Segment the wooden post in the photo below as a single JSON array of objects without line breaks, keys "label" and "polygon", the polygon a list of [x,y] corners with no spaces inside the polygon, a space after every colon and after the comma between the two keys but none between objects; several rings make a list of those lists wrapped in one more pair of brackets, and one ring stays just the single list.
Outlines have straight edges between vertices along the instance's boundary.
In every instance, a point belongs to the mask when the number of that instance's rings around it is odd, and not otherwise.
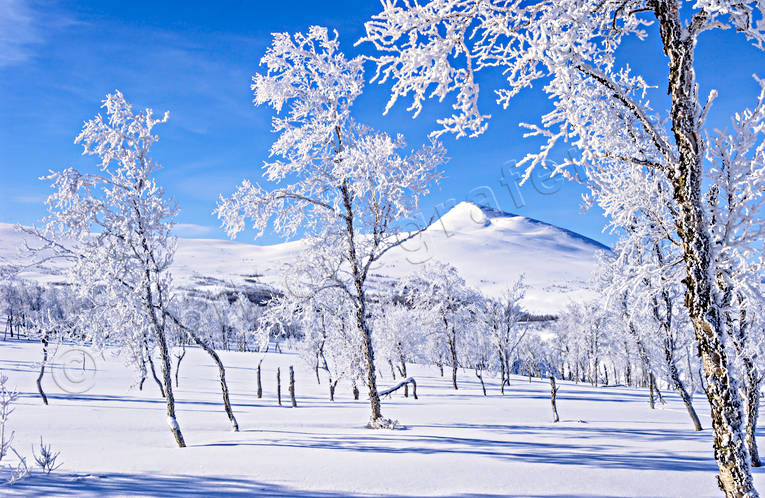
[{"label": "wooden post", "polygon": [[261,359],[258,364],[257,369],[257,398],[260,399],[262,398],[262,394],[261,373],[261,369],[262,359]]},{"label": "wooden post", "polygon": [[277,397],[278,403],[280,406],[282,405],[281,400],[281,389],[280,372],[280,368],[277,368],[277,372],[276,376],[277,380]]},{"label": "wooden post", "polygon": [[555,380],[554,376],[550,376],[551,390],[551,400],[553,415],[553,423],[559,422],[559,417],[557,409],[556,401],[556,397],[558,389]]},{"label": "wooden post", "polygon": [[291,407],[297,407],[295,396],[295,390],[294,371],[293,366],[289,366],[289,391],[291,402]]}]

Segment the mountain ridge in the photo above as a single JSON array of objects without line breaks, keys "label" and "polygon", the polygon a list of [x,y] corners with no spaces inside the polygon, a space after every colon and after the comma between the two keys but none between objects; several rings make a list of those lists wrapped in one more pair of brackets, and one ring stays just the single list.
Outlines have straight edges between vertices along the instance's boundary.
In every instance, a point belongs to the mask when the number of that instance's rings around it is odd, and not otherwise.
[{"label": "mountain ridge", "polygon": [[[376,280],[394,279],[416,272],[424,265],[435,260],[454,265],[469,284],[488,296],[499,296],[523,273],[528,288],[524,304],[529,311],[537,313],[557,313],[571,301],[595,297],[591,285],[599,252],[610,250],[607,246],[575,232],[544,222],[470,202],[461,202],[454,206],[414,239],[386,254],[374,270]],[[208,290],[261,284],[279,288],[284,287],[288,264],[299,256],[303,242],[298,240],[269,245],[259,245],[237,241],[197,238],[179,238],[172,270],[174,280],[183,288]],[[0,263],[22,264],[21,259],[13,253],[28,238],[8,224],[0,223]],[[57,281],[57,277],[40,272],[26,271],[24,277],[40,281]]]}]

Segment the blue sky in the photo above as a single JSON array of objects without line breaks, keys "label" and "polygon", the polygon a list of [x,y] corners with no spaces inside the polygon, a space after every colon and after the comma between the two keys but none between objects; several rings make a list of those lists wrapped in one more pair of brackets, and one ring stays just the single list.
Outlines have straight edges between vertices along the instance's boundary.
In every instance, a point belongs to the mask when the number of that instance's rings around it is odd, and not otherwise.
[{"label": "blue sky", "polygon": [[[270,132],[270,109],[253,107],[250,82],[273,31],[304,31],[311,23],[338,29],[343,47],[352,56],[365,48],[352,45],[363,33],[363,22],[380,9],[378,1],[183,2],[110,1],[75,2],[0,0],[0,222],[37,223],[45,214],[44,202],[49,186],[36,179],[50,170],[71,166],[89,170],[95,167],[95,158],[80,156],[81,148],[72,143],[83,122],[96,114],[104,94],[119,88],[135,106],[171,111],[170,122],[157,128],[160,138],[152,156],[164,166],[158,180],[180,204],[179,235],[225,238],[212,212],[219,194],[230,194],[243,178],[258,179],[273,136]],[[483,110],[494,115],[487,133],[476,139],[443,138],[451,159],[442,186],[422,203],[425,218],[461,199],[480,200],[499,208],[559,225],[609,244],[614,237],[601,232],[606,220],[596,208],[580,214],[581,186],[536,178],[536,184],[515,189],[512,164],[535,146],[523,138],[518,122],[533,121],[550,106],[538,87],[521,94],[507,112],[495,106],[488,88],[496,79],[489,75],[484,78]],[[721,94],[708,120],[715,127],[726,127],[730,113],[752,104],[757,88],[750,75],[758,70],[765,77],[765,56],[733,33],[717,32],[704,35],[698,50],[698,74],[702,95],[716,87]],[[388,88],[370,84],[354,109],[359,120],[392,133],[403,132],[412,148],[422,143],[445,107],[431,102],[421,116],[414,121],[401,104],[386,116],[382,116]],[[646,42],[631,41],[622,48],[623,55],[654,84],[658,105],[665,97],[666,65],[654,32]],[[267,234],[259,243],[279,242],[273,234]],[[250,241],[249,232],[239,238]]]}]

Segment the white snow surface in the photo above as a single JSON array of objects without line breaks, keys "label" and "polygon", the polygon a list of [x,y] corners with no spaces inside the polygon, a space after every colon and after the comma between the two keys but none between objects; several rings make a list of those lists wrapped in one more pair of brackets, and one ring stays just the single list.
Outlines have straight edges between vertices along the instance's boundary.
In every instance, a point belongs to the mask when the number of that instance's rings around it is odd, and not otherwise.
[{"label": "white snow surface", "polygon": [[[433,368],[412,366],[409,373],[417,379],[419,400],[396,393],[383,400],[383,415],[399,420],[404,429],[394,431],[365,429],[370,407],[364,397],[354,402],[348,382],[339,383],[334,404],[328,401],[326,379],[319,386],[312,371],[293,353],[263,355],[264,398],[255,396],[255,368],[261,354],[222,352],[235,411],[242,432],[233,433],[222,407],[215,366],[202,351],[190,347],[180,369],[180,386],[176,391],[178,419],[189,447],[178,449],[165,422],[165,405],[150,377],[141,391],[132,386],[134,375],[117,358],[92,352],[96,365],[92,390],[79,394],[66,394],[52,379],[62,379],[65,345],[59,351],[43,381],[51,405],[43,406],[35,391],[36,362],[40,357],[40,344],[4,340],[0,345],[0,368],[22,395],[10,420],[18,450],[29,457],[40,436],[61,454],[62,467],[47,476],[38,472],[9,488],[0,488],[1,496],[250,496],[446,495],[451,496],[717,496],[709,416],[703,396],[695,397],[705,431],[696,434],[678,396],[667,391],[667,405],[651,411],[645,390],[619,387],[598,388],[559,381],[558,406],[562,422],[552,424],[548,381],[513,377],[505,396],[499,394],[497,379],[488,379],[489,396],[484,397],[472,372],[460,370],[458,392]],[[298,408],[278,407],[275,397],[275,369],[294,365]],[[765,480],[761,469],[755,469],[755,480],[762,490]],[[380,387],[394,385],[387,372]]]},{"label": "white snow surface", "polygon": [[[498,296],[523,273],[529,288],[523,303],[528,310],[537,313],[557,313],[570,302],[593,296],[590,287],[598,252],[609,248],[597,242],[569,231],[525,217],[513,215],[463,201],[452,208],[420,235],[388,253],[373,270],[373,279],[381,281],[414,273],[425,263],[436,260],[454,265],[468,283],[487,295]],[[223,240],[181,238],[172,269],[175,282],[186,288],[197,288],[238,285],[257,282],[284,288],[285,266],[297,257],[302,245],[301,240],[266,246]],[[24,264],[17,254],[25,239],[24,235],[15,231],[12,225],[0,223],[0,262]],[[26,276],[40,280],[57,280],[37,272],[28,272]]]}]

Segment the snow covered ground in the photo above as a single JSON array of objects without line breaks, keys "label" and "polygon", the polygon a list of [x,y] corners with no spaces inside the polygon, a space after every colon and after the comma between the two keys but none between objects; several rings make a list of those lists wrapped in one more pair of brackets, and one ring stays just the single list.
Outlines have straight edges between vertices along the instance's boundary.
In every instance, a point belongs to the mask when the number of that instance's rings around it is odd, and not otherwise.
[{"label": "snow covered ground", "polygon": [[[469,284],[489,296],[500,296],[522,273],[529,287],[523,302],[528,311],[541,314],[556,313],[564,309],[569,302],[593,297],[590,287],[598,253],[608,248],[591,239],[546,223],[462,201],[435,221],[421,236],[390,252],[373,271],[373,282],[407,275],[420,270],[425,262],[438,261],[454,265]],[[259,282],[281,288],[285,286],[285,264],[294,261],[302,246],[300,240],[265,246],[225,240],[180,238],[172,270],[175,282],[181,287],[197,289]],[[17,252],[29,238],[14,230],[14,226],[0,223],[0,263],[24,264]],[[33,270],[20,276],[45,281],[57,280]]]},{"label": "snow covered ground", "polygon": [[[222,353],[241,430],[234,434],[222,409],[215,367],[200,350],[190,349],[182,365],[177,397],[180,423],[189,448],[177,448],[165,424],[164,405],[155,385],[148,379],[142,392],[132,387],[133,374],[117,359],[95,355],[96,371],[73,372],[57,363],[43,381],[51,403],[43,407],[35,391],[36,364],[40,351],[38,344],[7,341],[0,343],[0,368],[23,395],[11,420],[18,449],[28,456],[41,435],[60,452],[64,465],[49,476],[38,474],[0,491],[3,496],[75,495],[80,496],[127,495],[169,496],[250,495],[340,496],[345,495],[696,496],[718,496],[706,401],[698,394],[696,400],[706,431],[695,433],[678,397],[668,392],[668,406],[651,411],[643,390],[561,383],[558,399],[561,422],[552,425],[548,382],[517,377],[503,397],[494,382],[489,384],[489,397],[483,397],[474,374],[460,370],[460,391],[454,391],[436,369],[412,367],[410,372],[417,378],[419,401],[396,394],[383,402],[383,413],[402,422],[403,430],[374,431],[363,428],[369,414],[366,400],[353,401],[348,384],[338,386],[337,402],[328,402],[326,381],[318,386],[312,371],[294,354],[266,354],[263,363],[264,399],[255,396],[255,366],[262,355],[247,353]],[[275,400],[275,369],[282,367],[283,395],[286,399],[286,368],[295,365],[298,408],[278,407]],[[70,391],[92,382],[89,392],[67,395],[54,381],[54,377]],[[759,488],[765,488],[765,475],[756,469]],[[383,387],[393,384],[388,372],[384,371]],[[56,362],[60,362],[68,348],[58,350]]]}]

